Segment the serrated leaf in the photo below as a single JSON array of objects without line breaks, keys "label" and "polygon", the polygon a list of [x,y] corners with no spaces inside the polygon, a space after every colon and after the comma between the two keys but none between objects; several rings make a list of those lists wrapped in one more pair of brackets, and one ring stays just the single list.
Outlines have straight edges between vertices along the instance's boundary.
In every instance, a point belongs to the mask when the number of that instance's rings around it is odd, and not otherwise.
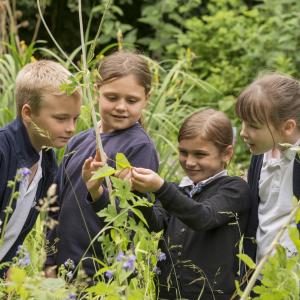
[{"label": "serrated leaf", "polygon": [[142,221],[148,228],[148,224],[141,211],[132,207],[131,206],[131,210],[135,213],[134,214],[138,216],[141,221],[142,219]]},{"label": "serrated leaf", "polygon": [[248,255],[244,254],[237,254],[237,255],[250,269],[254,269],[256,268],[256,264],[253,261]]},{"label": "serrated leaf", "polygon": [[116,156],[116,166],[117,170],[121,170],[127,168],[131,168],[131,164],[130,163],[127,159],[125,155],[122,153],[117,153]]},{"label": "serrated leaf", "polygon": [[106,165],[102,167],[97,170],[91,178],[90,180],[95,180],[106,177],[106,176],[110,176],[114,174],[116,171],[115,169],[107,165]]}]

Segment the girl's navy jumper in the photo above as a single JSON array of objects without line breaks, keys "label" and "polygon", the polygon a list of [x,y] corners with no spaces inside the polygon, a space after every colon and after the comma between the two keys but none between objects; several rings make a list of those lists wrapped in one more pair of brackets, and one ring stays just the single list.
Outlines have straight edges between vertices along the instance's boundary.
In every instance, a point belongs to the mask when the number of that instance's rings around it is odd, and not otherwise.
[{"label": "girl's navy jumper", "polygon": [[196,194],[191,198],[185,194],[183,190],[174,184],[165,182],[156,195],[159,200],[153,209],[142,209],[143,213],[147,219],[151,230],[157,231],[165,229],[164,241],[160,244],[162,249],[167,255],[166,261],[161,261],[158,265],[162,274],[158,275],[159,282],[159,298],[164,299],[175,299],[179,298],[190,299],[197,299],[202,292],[201,299],[208,300],[212,299],[223,300],[229,300],[235,289],[234,280],[238,278],[238,260],[237,255],[241,236],[244,232],[247,221],[250,204],[250,191],[247,183],[238,177],[223,176],[216,179],[203,187],[202,191]]},{"label": "girl's navy jumper", "polygon": [[[26,167],[26,168],[30,168],[39,161],[39,155],[32,145],[25,127],[21,119],[17,117],[16,119],[4,127],[0,129],[0,168],[1,172],[0,191],[0,216],[2,227],[5,216],[5,212],[4,211],[9,204],[12,190],[7,185],[8,181],[14,179],[18,169]],[[47,149],[49,150],[43,150],[42,161],[42,178],[39,182],[35,200],[38,206],[39,202],[38,200],[44,197],[48,189],[53,182],[57,169],[56,159],[53,150]],[[38,210],[34,206],[30,211],[21,233],[15,243],[1,262],[10,261],[16,254],[18,246],[22,244],[26,236],[32,228],[38,215]],[[16,205],[16,201],[13,201],[12,208],[14,209]],[[19,185],[17,183],[17,191]]]},{"label": "girl's navy jumper", "polygon": [[[105,225],[104,221],[95,213],[107,205],[107,204],[106,197],[101,197],[101,199],[93,203],[90,202],[90,196],[87,190],[86,186],[81,177],[82,166],[85,160],[90,156],[95,157],[96,139],[94,130],[90,129],[75,136],[70,142],[64,158],[59,168],[58,177],[58,205],[60,209],[59,214],[55,217],[58,221],[57,227],[48,233],[49,247],[56,246],[57,250],[55,253],[49,253],[45,266],[63,264],[69,259],[73,260],[76,266],[83,257],[85,257],[82,264],[85,271],[88,276],[93,276],[100,267],[90,257],[96,257],[102,259],[102,252],[100,242],[95,242],[89,247],[92,240]],[[110,133],[105,133],[101,134],[102,143],[110,166],[115,167],[115,159],[116,153],[120,152],[124,154],[133,166],[148,168],[157,171],[158,167],[158,160],[156,150],[152,142],[139,123],[135,123],[132,127]]]}]

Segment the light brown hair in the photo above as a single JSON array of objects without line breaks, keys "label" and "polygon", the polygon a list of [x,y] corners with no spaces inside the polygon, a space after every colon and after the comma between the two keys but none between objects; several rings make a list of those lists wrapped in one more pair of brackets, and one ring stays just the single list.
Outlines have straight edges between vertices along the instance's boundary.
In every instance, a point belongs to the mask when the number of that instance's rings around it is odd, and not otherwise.
[{"label": "light brown hair", "polygon": [[236,113],[241,120],[251,123],[268,124],[266,125],[272,124],[277,130],[282,123],[289,119],[293,119],[297,122],[297,127],[300,128],[300,86],[299,81],[287,75],[275,73],[269,73],[257,79],[246,88],[238,97],[237,102],[235,107]]},{"label": "light brown hair", "polygon": [[224,152],[228,146],[232,145],[233,141],[233,134],[232,125],[230,119],[223,112],[212,109],[204,109],[194,113],[185,120],[179,130],[178,139],[179,142],[184,139],[189,139],[194,138],[200,135],[202,139],[206,140],[213,143],[219,150],[220,152]]},{"label": "light brown hair", "polygon": [[[69,83],[71,74],[67,69],[57,62],[49,60],[39,60],[25,65],[19,72],[16,79],[15,98],[16,96],[17,112],[18,116],[21,116],[22,107],[26,104],[29,104],[34,113],[38,113],[42,103],[42,99],[45,94],[58,95],[56,96],[67,94],[60,89],[61,83]],[[81,97],[81,89],[77,88],[74,93]]]},{"label": "light brown hair", "polygon": [[119,51],[111,54],[105,57],[100,64],[98,71],[99,71],[100,77],[96,83],[98,87],[100,87],[105,84],[116,79],[129,75],[134,75],[135,79],[137,80],[138,84],[144,87],[146,96],[150,92],[152,76],[147,62],[145,58],[140,55],[136,53],[123,51]]}]

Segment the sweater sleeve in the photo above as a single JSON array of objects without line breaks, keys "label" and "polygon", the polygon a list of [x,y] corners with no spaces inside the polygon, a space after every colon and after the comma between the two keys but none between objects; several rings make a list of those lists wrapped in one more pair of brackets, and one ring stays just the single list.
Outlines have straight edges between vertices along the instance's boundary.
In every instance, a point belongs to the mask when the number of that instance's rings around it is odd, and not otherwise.
[{"label": "sweater sleeve", "polygon": [[184,223],[194,230],[209,230],[226,224],[234,220],[236,214],[248,211],[250,203],[250,191],[246,182],[239,178],[235,177],[230,177],[220,186],[219,186],[213,195],[199,202],[196,201],[190,198],[181,192],[175,184],[165,182],[161,189],[156,193],[164,208],[171,214],[177,217]]}]

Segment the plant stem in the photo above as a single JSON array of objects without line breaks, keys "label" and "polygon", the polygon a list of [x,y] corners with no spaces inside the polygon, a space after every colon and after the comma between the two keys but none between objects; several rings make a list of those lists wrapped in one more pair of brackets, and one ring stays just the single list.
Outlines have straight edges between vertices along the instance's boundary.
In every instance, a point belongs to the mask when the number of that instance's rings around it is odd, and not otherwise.
[{"label": "plant stem", "polygon": [[40,0],[37,0],[37,6],[41,20],[45,28],[53,42],[56,46],[58,49],[62,54],[72,65],[77,71],[80,71],[78,67],[70,60],[68,56],[64,51],[59,45],[54,37],[51,32],[43,16],[43,14],[40,3]]},{"label": "plant stem", "polygon": [[[93,82],[88,69],[87,63],[86,50],[83,30],[82,13],[82,9],[81,0],[78,0],[79,23],[80,25],[80,32],[82,51],[82,57],[84,76],[83,75],[84,85],[88,88],[86,89],[87,93],[87,96],[91,111],[92,119],[96,137],[96,146],[99,151],[101,159],[103,162],[106,160],[106,156],[103,147],[100,136],[100,134],[97,122],[96,114],[93,103],[93,98],[92,98],[90,82]],[[109,196],[110,202],[115,209],[115,204],[113,199],[111,196],[112,192],[112,188],[111,183],[109,179],[106,175],[105,179],[107,187],[109,192]]]},{"label": "plant stem", "polygon": [[264,257],[261,259],[248,283],[248,284],[240,299],[241,300],[246,300],[252,289],[266,262],[267,262],[276,246],[277,245],[279,240],[290,224],[293,220],[296,214],[300,207],[300,200],[297,205],[291,212],[289,216],[288,220],[280,229],[276,235]]}]

